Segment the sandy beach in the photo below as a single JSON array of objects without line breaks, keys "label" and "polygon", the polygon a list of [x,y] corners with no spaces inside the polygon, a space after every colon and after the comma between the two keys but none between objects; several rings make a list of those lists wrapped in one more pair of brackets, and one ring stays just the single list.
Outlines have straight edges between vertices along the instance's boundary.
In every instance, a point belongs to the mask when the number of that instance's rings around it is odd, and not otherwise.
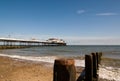
[{"label": "sandy beach", "polygon": [[[25,60],[15,59],[8,57],[0,56],[0,81],[53,81],[53,64],[48,63],[44,62],[37,62],[29,61]],[[78,77],[84,68],[78,67],[76,67],[77,73],[76,71],[77,76],[76,78]]]},{"label": "sandy beach", "polygon": [[43,64],[45,63],[37,63],[29,61],[22,61],[24,60],[18,61],[18,60],[7,57],[1,57],[0,55],[0,81],[52,81],[53,73],[52,67],[48,67],[45,65]]},{"label": "sandy beach", "polygon": [[[0,81],[53,81],[53,64],[48,63],[44,62],[40,62],[30,61],[17,59],[8,57],[0,56]],[[76,80],[77,78],[80,74],[84,68],[80,67],[76,67],[76,73],[77,75]],[[104,79],[99,78],[99,81],[116,81],[114,80],[108,80],[104,78]]]},{"label": "sandy beach", "polygon": [[[53,81],[53,64],[48,63],[44,62],[37,62],[29,61],[25,60],[15,59],[8,57],[0,56],[0,81]],[[76,78],[78,77],[84,68],[80,67],[76,67],[77,73],[76,71],[77,76]]]}]

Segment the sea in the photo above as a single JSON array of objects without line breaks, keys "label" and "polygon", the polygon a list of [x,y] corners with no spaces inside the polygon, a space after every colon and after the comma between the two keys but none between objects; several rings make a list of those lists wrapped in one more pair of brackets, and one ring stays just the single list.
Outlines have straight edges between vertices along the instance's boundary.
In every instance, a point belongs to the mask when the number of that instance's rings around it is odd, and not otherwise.
[{"label": "sea", "polygon": [[120,45],[69,45],[65,46],[49,46],[33,47],[29,48],[15,49],[8,49],[0,50],[0,56],[4,56],[14,58],[16,59],[27,60],[39,62],[45,62],[49,63],[54,64],[54,60],[56,59],[63,58],[70,58],[75,59],[75,66],[85,67],[85,62],[84,58],[86,54],[89,54],[97,52],[101,52],[103,53],[102,58],[103,60],[100,66],[99,73],[99,77],[105,79],[107,79],[111,81],[120,81]]}]

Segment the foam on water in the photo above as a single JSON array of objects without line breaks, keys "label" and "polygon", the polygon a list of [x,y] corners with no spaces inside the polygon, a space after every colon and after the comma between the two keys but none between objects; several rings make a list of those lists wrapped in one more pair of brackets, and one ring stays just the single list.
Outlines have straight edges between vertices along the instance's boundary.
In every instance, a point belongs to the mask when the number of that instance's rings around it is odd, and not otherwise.
[{"label": "foam on water", "polygon": [[83,60],[75,60],[75,66],[85,67],[85,61]]},{"label": "foam on water", "polygon": [[[15,55],[1,54],[0,55],[0,56],[4,56],[12,58],[20,59],[24,60],[37,61],[43,62],[54,63],[54,60],[59,58],[55,56],[43,56],[39,57],[31,56],[25,56]],[[84,67],[85,66],[84,63],[85,65],[84,61],[85,60],[75,60],[75,66],[79,66]]]},{"label": "foam on water", "polygon": [[13,55],[1,54],[0,55],[0,56],[4,56],[12,58],[20,59],[24,60],[37,61],[46,62],[50,63],[54,63],[54,60],[58,57],[53,56],[49,56],[39,57],[25,56]]},{"label": "foam on water", "polygon": [[120,68],[106,67],[100,67],[99,72],[99,77],[105,79],[109,79],[107,80],[114,81],[112,80],[116,81],[120,81]]}]

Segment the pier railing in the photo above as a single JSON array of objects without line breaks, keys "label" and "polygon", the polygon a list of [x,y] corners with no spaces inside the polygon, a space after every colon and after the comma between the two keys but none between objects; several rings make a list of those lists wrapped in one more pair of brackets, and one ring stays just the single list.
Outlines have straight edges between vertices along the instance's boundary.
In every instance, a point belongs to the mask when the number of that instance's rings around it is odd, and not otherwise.
[{"label": "pier railing", "polygon": [[102,53],[92,53],[89,55],[85,55],[85,68],[77,79],[76,78],[76,71],[74,63],[75,65],[75,63],[73,59],[56,59],[54,65],[54,66],[53,81],[98,81],[99,75],[98,73],[99,67],[101,60]]}]

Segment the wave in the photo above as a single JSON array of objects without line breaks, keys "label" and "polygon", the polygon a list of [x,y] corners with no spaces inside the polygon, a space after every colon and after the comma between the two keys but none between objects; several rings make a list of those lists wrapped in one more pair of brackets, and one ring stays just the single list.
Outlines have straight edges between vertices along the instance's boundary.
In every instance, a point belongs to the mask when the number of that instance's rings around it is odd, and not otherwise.
[{"label": "wave", "polygon": [[99,70],[99,77],[105,79],[107,79],[111,81],[120,81],[120,68],[116,68],[110,67],[101,66]]},{"label": "wave", "polygon": [[47,56],[41,57],[27,56],[13,55],[4,54],[0,54],[0,56],[3,56],[12,58],[26,60],[35,61],[46,62],[50,63],[54,63],[54,60],[58,58],[54,56]]}]

